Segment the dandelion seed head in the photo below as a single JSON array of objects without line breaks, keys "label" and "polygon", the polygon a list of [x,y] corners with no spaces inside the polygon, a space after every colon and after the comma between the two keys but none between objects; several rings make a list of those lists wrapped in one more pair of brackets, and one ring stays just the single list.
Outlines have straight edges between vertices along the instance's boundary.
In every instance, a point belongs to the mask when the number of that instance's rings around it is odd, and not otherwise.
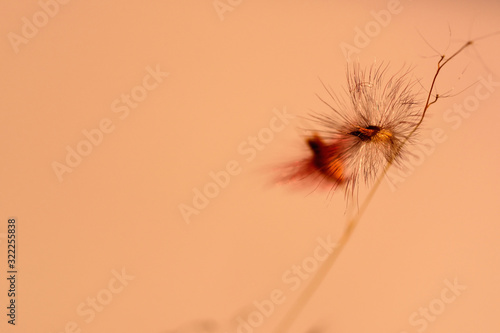
[{"label": "dandelion seed head", "polygon": [[421,118],[423,106],[416,80],[412,78],[410,68],[400,70],[391,76],[387,75],[388,65],[373,65],[363,70],[358,63],[347,69],[347,88],[342,95],[336,94],[330,87],[324,86],[327,93],[326,97],[317,95],[327,110],[316,111],[310,118],[317,126],[306,139],[310,156],[292,165],[283,179],[292,180],[313,179],[334,188],[343,186],[347,195],[353,195],[360,181],[368,185],[372,182],[383,167],[389,162],[401,165],[408,148],[405,143],[413,138],[413,132]]}]

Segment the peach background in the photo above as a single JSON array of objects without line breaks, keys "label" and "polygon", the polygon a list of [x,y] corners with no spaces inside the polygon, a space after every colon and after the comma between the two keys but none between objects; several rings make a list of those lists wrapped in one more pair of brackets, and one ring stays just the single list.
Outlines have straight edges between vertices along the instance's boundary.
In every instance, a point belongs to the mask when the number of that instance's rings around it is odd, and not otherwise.
[{"label": "peach background", "polygon": [[[284,272],[313,254],[317,237],[338,237],[345,220],[343,195],[301,191],[270,185],[269,169],[302,151],[297,122],[288,126],[248,163],[236,148],[269,124],[274,108],[305,116],[309,107],[320,111],[314,94],[322,92],[318,76],[338,90],[345,84],[345,61],[339,46],[343,42],[353,44],[354,30],[373,20],[370,11],[386,9],[387,1],[363,1],[350,4],[339,1],[243,1],[220,20],[211,1],[74,1],[60,6],[59,11],[16,55],[7,37],[8,32],[20,34],[23,16],[30,18],[41,9],[37,2],[4,2],[0,4],[2,34],[0,148],[3,169],[0,175],[0,232],[5,233],[10,215],[18,218],[18,325],[6,325],[7,280],[0,279],[1,332],[65,332],[66,323],[74,321],[83,332],[198,332],[193,323],[205,319],[216,323],[216,332],[236,332],[233,320],[254,310],[251,303],[268,298],[273,289],[284,290],[286,299],[256,332],[271,332],[299,294],[281,280]],[[442,117],[443,112],[474,92],[464,89],[489,72],[499,81],[500,36],[479,42],[444,71],[438,86],[441,93],[454,86],[457,96],[436,103],[424,125],[423,137],[436,127],[442,128],[448,137],[394,193],[385,181],[344,252],[291,331],[304,333],[316,327],[322,332],[418,332],[408,321],[409,315],[439,296],[445,281],[456,278],[468,288],[427,328],[426,332],[498,332],[500,299],[499,191],[500,93],[496,91],[455,131]],[[443,53],[451,34],[455,41],[500,30],[500,4],[495,0],[469,1],[400,1],[403,9],[358,56],[362,64],[388,60],[395,68],[410,63],[426,88],[436,65],[434,54],[417,32]],[[231,159],[239,162],[243,171],[187,225],[177,207],[191,202],[194,190],[210,182],[209,172],[222,170]],[[95,128],[103,118],[110,118],[116,128],[60,183],[50,164],[64,161],[67,146],[75,147],[83,138],[82,130]],[[121,121],[110,103],[142,82],[147,66],[158,66],[170,75]],[[107,287],[115,269],[136,277],[88,324],[76,311],[78,306]],[[2,234],[0,270],[3,278],[6,270],[6,234]]]}]

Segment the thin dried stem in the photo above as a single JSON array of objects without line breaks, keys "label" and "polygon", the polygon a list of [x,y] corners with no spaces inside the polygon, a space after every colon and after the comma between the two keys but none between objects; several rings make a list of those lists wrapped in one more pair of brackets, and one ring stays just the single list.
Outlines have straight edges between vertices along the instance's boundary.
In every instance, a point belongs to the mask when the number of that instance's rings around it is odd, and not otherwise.
[{"label": "thin dried stem", "polygon": [[[351,219],[349,221],[341,237],[337,243],[337,247],[333,251],[318,269],[316,273],[312,278],[310,282],[305,288],[275,330],[276,333],[284,333],[288,331],[295,318],[297,318],[305,306],[322,282],[349,240],[359,221],[363,215],[371,200],[382,181],[383,177],[379,177],[376,181],[372,189],[364,201],[357,214]],[[384,173],[386,172],[392,163],[386,166]]]},{"label": "thin dried stem", "polygon": [[[343,250],[380,185],[385,175],[395,160],[401,150],[415,132],[421,125],[430,106],[437,102],[440,96],[437,93],[431,101],[437,78],[441,70],[445,65],[473,43],[473,40],[467,42],[449,57],[442,55],[437,65],[437,69],[431,83],[424,108],[420,119],[412,130],[401,143],[396,153],[388,161],[384,168],[383,173],[379,176],[363,202],[358,212],[353,218],[349,219],[347,225],[334,250],[318,269],[317,273],[313,277],[310,282],[305,288],[287,313],[275,329],[275,333],[287,333],[295,318],[299,316],[301,312],[316,291]],[[474,39],[477,40],[499,34],[499,31]]]}]

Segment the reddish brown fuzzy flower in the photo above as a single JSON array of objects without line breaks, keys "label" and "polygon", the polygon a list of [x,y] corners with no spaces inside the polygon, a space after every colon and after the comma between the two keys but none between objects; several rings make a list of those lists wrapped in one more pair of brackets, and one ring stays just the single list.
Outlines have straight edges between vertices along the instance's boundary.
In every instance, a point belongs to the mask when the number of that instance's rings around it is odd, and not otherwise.
[{"label": "reddish brown fuzzy flower", "polygon": [[325,86],[329,99],[318,97],[328,107],[328,111],[311,115],[312,119],[318,126],[306,140],[310,150],[310,156],[290,165],[282,179],[289,181],[307,179],[313,179],[322,184],[328,184],[334,188],[342,185],[348,193],[353,193],[361,179],[369,185],[387,162],[400,162],[406,151],[406,145],[403,145],[419,122],[422,115],[422,105],[414,91],[416,80],[412,80],[408,70],[399,72],[387,78],[385,76],[387,66],[372,66],[366,70],[361,70],[358,64],[348,70],[347,75],[348,88],[345,96],[339,97],[329,88]]}]

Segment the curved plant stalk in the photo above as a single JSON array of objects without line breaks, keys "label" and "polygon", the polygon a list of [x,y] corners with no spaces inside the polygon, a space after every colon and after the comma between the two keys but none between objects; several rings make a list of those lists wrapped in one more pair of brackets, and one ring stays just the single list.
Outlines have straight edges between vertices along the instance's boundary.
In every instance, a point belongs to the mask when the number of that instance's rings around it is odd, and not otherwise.
[{"label": "curved plant stalk", "polygon": [[[347,225],[334,250],[321,265],[318,270],[309,283],[295,301],[295,302],[275,329],[275,333],[287,333],[295,318],[299,316],[301,312],[320,285],[349,240],[365,211],[379,187],[386,173],[392,165],[398,154],[397,152],[387,163],[382,173],[377,179],[355,216],[349,219]],[[428,109],[432,105],[440,98],[440,94],[432,95],[437,78],[442,68],[465,49],[474,43],[475,41],[499,34],[500,32],[495,32],[490,34],[482,36],[474,40],[468,41],[449,57],[442,54],[437,64],[437,68],[432,80],[423,111],[420,119],[413,129],[405,138],[400,145],[398,151],[399,152],[421,125]]]}]

